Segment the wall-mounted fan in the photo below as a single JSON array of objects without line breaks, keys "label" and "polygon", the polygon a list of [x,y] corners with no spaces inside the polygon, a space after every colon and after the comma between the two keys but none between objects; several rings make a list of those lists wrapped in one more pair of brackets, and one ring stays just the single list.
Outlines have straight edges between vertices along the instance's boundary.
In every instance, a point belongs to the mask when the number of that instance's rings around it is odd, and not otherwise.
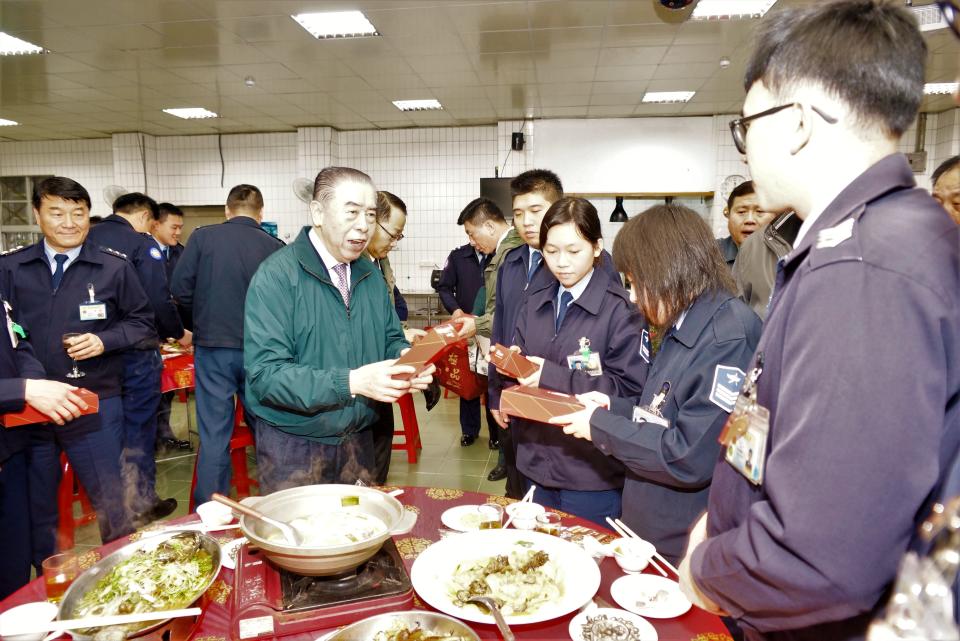
[{"label": "wall-mounted fan", "polygon": [[312,180],[305,178],[297,178],[292,182],[292,187],[295,194],[302,202],[309,204],[313,199],[313,193],[314,183]]},{"label": "wall-mounted fan", "polygon": [[113,184],[106,187],[102,190],[103,197],[107,205],[111,210],[116,199],[131,192],[130,190],[122,186]]}]

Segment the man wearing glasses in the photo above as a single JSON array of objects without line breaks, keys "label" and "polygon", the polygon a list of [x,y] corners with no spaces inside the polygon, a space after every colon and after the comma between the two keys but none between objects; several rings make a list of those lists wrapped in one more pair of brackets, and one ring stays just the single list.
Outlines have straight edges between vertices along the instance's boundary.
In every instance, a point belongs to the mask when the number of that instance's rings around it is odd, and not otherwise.
[{"label": "man wearing glasses", "polygon": [[741,399],[755,401],[756,408],[738,406],[724,440],[728,445],[715,470],[708,512],[694,528],[680,572],[681,586],[697,605],[736,618],[749,639],[847,640],[863,638],[870,620],[880,607],[949,455],[947,443],[960,432],[960,232],[930,195],[916,188],[912,171],[898,149],[899,139],[915,118],[922,98],[927,48],[910,13],[895,4],[878,0],[845,0],[774,12],[763,22],[746,72],[744,116],[730,125],[739,150],[746,153],[761,206],[769,210],[794,209],[803,222],[792,251],[778,265],[777,280],[761,342]]}]

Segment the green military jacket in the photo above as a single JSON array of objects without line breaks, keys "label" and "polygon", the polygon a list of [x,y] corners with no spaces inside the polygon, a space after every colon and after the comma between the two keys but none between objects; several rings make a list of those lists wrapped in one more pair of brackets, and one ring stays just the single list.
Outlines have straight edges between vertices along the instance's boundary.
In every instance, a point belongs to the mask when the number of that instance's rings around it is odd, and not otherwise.
[{"label": "green military jacket", "polygon": [[478,334],[487,338],[491,337],[493,316],[496,302],[496,282],[499,268],[506,253],[524,243],[515,229],[512,225],[509,232],[500,243],[494,255],[484,268],[484,284],[478,295],[478,303],[481,294],[484,302],[482,309],[474,309],[478,317],[476,321],[476,330]]}]

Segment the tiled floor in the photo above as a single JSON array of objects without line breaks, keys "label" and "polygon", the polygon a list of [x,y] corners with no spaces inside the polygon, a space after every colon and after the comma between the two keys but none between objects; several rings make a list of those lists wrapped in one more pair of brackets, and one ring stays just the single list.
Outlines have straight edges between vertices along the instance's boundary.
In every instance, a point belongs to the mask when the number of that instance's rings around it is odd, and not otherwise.
[{"label": "tiled floor", "polygon": [[[444,399],[430,412],[426,411],[422,395],[417,394],[415,400],[422,445],[417,463],[409,464],[406,451],[394,450],[387,484],[454,488],[489,493],[504,493],[504,481],[490,483],[485,477],[497,463],[497,452],[488,449],[488,432],[485,426],[481,429],[481,437],[469,447],[460,447],[459,402],[456,397]],[[178,500],[178,508],[171,518],[185,515],[188,509],[190,489],[195,458],[195,452],[157,459],[157,491],[161,498],[173,497]],[[81,550],[99,546],[100,538],[96,523],[78,528],[75,546]],[[188,432],[186,406],[175,400],[171,418],[173,429],[179,438],[185,438]],[[189,435],[195,450],[197,441],[194,407],[192,397],[189,406],[194,433]],[[398,429],[402,427],[399,411],[395,409],[395,423]],[[255,457],[250,450],[251,470],[255,469]]]}]

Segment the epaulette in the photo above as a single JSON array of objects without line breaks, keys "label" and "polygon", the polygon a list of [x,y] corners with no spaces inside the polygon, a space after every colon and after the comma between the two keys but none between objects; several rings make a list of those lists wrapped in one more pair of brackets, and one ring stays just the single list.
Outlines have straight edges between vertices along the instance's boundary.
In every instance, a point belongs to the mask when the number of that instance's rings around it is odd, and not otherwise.
[{"label": "epaulette", "polygon": [[18,252],[28,247],[24,245],[20,245],[11,249],[0,252],[0,256],[5,256],[13,254]]},{"label": "epaulette", "polygon": [[104,246],[100,246],[100,250],[105,253],[124,259],[128,259],[127,255],[123,253],[113,249]]}]

